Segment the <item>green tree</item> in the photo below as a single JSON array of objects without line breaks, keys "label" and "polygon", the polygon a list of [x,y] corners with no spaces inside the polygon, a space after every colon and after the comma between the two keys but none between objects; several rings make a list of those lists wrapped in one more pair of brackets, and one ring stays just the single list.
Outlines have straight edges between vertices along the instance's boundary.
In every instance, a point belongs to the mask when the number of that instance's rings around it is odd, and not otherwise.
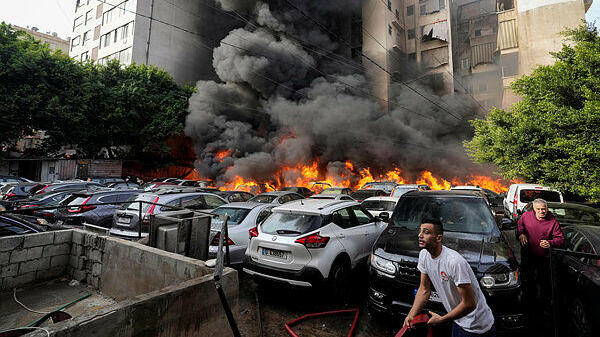
[{"label": "green tree", "polygon": [[497,164],[503,177],[510,179],[521,178],[527,181],[550,185],[562,190],[576,194],[596,201],[600,200],[600,38],[596,27],[583,25],[575,29],[565,31],[564,35],[572,41],[573,45],[564,45],[560,51],[552,54],[556,60],[554,65],[537,67],[530,76],[523,76],[514,82],[511,87],[523,99],[508,111],[493,109],[486,118],[472,121],[475,131],[473,139],[465,143],[466,149],[476,162]]}]

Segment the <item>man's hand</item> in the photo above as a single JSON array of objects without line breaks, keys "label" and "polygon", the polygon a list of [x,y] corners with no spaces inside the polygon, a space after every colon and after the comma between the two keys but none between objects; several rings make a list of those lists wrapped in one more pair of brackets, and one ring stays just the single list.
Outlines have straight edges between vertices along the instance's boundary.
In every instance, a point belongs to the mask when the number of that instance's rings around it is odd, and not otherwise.
[{"label": "man's hand", "polygon": [[445,319],[441,316],[431,311],[429,311],[429,313],[431,316],[427,323],[429,325],[437,325],[441,324],[445,322]]},{"label": "man's hand", "polygon": [[521,234],[519,237],[520,242],[522,246],[524,246],[528,244],[528,240],[526,235],[525,234]]},{"label": "man's hand", "polygon": [[540,243],[540,247],[544,248],[545,249],[549,248],[550,246],[550,242],[549,244],[548,240],[541,240]]},{"label": "man's hand", "polygon": [[403,327],[404,326],[408,326],[409,328],[413,328],[411,321],[415,318],[414,317],[413,315],[409,313],[406,317],[404,321]]}]

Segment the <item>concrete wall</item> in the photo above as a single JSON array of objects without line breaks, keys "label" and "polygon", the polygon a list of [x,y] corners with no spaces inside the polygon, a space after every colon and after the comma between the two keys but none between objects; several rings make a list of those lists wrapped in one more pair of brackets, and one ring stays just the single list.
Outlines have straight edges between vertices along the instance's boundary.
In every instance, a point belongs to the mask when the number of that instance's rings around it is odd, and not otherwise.
[{"label": "concrete wall", "polygon": [[72,230],[64,230],[62,231],[49,232],[18,236],[11,236],[0,238],[0,291],[9,289],[37,281],[52,279],[65,273],[69,262],[71,248]]}]

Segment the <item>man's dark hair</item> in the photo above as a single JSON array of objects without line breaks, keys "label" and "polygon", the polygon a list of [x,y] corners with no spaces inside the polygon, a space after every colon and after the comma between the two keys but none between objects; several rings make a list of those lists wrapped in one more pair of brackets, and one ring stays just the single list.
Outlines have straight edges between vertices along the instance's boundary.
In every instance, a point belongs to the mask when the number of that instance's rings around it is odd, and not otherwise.
[{"label": "man's dark hair", "polygon": [[442,222],[438,219],[432,218],[423,218],[421,222],[421,224],[427,223],[429,224],[433,224],[435,231],[436,229],[437,234],[443,234],[443,226]]}]

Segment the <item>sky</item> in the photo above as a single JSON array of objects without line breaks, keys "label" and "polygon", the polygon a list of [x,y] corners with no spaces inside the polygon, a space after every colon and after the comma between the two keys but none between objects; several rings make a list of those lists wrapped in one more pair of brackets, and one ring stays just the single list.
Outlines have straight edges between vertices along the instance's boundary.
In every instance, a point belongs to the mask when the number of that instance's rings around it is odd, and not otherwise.
[{"label": "sky", "polygon": [[[9,23],[25,27],[38,27],[41,32],[57,32],[60,37],[65,38],[69,37],[71,33],[72,18],[75,4],[75,0],[0,0],[0,20]],[[595,0],[587,13],[586,18],[588,22],[596,22],[600,27],[600,0]]]}]

